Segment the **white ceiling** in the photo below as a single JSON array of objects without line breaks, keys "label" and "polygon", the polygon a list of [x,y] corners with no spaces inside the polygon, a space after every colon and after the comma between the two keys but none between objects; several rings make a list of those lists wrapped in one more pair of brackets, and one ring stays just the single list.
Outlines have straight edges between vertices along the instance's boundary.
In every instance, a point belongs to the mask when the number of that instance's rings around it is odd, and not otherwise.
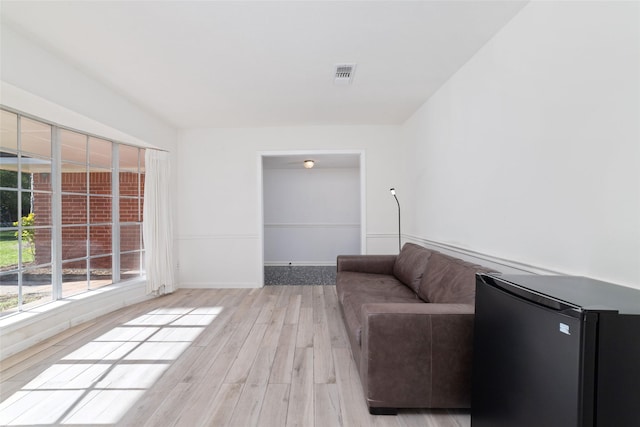
[{"label": "white ceiling", "polygon": [[[2,0],[2,23],[27,36],[146,110],[179,128],[314,125],[401,124],[526,4],[526,0],[360,1],[40,1],[10,1]],[[333,66],[343,62],[355,62],[358,66],[351,86],[336,86],[333,82]]]}]

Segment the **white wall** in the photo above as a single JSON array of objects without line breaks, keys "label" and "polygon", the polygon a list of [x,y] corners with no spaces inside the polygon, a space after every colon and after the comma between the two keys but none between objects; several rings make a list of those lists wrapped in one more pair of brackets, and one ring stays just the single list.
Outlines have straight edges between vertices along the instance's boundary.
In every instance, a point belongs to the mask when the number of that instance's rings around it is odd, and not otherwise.
[{"label": "white wall", "polygon": [[334,265],[338,254],[360,254],[360,170],[356,168],[321,168],[305,169],[300,162],[299,169],[263,169],[264,250],[264,261],[266,265],[285,265],[290,262],[294,265]]},{"label": "white wall", "polygon": [[563,273],[587,276],[640,288],[640,169],[639,2],[531,2],[474,57],[403,126],[405,185],[409,193],[406,219],[407,232],[418,240],[425,239]]},{"label": "white wall", "polygon": [[261,153],[270,151],[321,150],[363,150],[365,154],[366,188],[366,253],[396,252],[394,236],[395,224],[395,205],[387,189],[399,180],[399,157],[395,150],[400,128],[391,126],[365,126],[343,127],[324,126],[313,127],[234,129],[211,129],[187,130],[181,134],[178,152],[178,210],[179,279],[181,287],[250,287],[263,286],[262,263],[263,258],[261,192]]}]

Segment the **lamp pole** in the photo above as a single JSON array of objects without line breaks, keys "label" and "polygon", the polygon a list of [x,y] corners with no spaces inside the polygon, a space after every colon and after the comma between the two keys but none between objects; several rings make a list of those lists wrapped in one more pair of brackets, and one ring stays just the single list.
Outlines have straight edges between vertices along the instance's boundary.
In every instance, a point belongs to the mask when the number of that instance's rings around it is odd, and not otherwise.
[{"label": "lamp pole", "polygon": [[391,188],[390,190],[391,194],[395,199],[398,207],[398,237],[399,253],[401,250],[401,222],[400,205],[398,199],[396,195],[395,188]]}]

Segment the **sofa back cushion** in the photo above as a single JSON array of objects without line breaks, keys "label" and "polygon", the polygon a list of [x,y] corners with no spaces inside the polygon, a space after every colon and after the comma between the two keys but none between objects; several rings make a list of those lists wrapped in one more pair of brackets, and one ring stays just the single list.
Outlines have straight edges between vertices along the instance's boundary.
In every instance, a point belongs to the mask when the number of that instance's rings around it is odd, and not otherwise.
[{"label": "sofa back cushion", "polygon": [[417,293],[425,271],[427,266],[428,261],[433,252],[421,246],[407,242],[403,247],[394,264],[393,273],[397,279]]},{"label": "sofa back cushion", "polygon": [[455,258],[439,253],[434,253],[429,260],[429,264],[420,284],[418,291],[418,296],[426,302],[435,303],[445,303],[474,304],[475,300],[475,276],[476,272],[488,272],[490,270],[480,266]]}]

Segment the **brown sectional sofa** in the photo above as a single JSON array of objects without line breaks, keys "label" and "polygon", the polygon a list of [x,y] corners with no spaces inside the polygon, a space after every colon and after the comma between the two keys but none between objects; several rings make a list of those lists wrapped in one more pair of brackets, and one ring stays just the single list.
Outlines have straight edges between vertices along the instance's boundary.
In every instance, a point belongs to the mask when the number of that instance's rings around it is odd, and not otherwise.
[{"label": "brown sectional sofa", "polygon": [[353,356],[358,368],[366,402],[371,414],[396,414],[398,408],[470,408],[470,390],[475,290],[475,273],[490,270],[411,243],[406,243],[399,255],[342,255],[337,257],[337,293]]}]

